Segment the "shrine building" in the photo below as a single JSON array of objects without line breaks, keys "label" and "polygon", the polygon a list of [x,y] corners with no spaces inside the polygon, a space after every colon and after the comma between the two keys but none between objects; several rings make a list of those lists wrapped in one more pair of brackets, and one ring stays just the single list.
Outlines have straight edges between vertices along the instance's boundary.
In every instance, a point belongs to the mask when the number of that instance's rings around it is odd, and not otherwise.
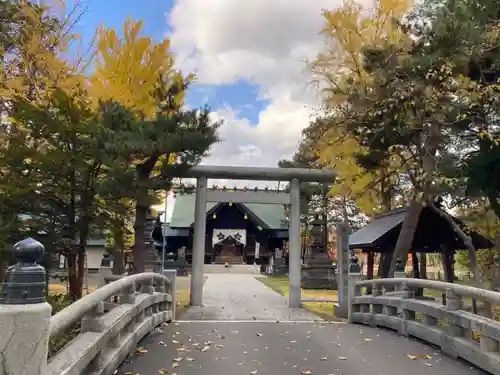
[{"label": "shrine building", "polygon": [[[205,264],[216,263],[242,264],[267,263],[270,255],[274,254],[277,248],[286,258],[288,243],[288,220],[285,214],[285,206],[281,204],[245,203],[233,203],[229,202],[217,203],[208,202],[206,208]],[[170,222],[166,227],[166,252],[177,254],[180,248],[185,247],[187,261],[191,263],[193,243],[195,207],[195,193],[176,193]],[[161,230],[158,226],[153,235],[156,249],[161,251],[163,240]]]}]

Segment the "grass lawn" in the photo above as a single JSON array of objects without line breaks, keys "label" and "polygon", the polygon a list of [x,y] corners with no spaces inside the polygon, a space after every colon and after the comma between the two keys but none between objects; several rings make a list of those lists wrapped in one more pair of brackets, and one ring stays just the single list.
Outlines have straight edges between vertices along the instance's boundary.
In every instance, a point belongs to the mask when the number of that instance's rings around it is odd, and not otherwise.
[{"label": "grass lawn", "polygon": [[176,319],[180,318],[183,313],[189,308],[190,304],[190,289],[188,288],[177,288],[176,293]]},{"label": "grass lawn", "polygon": [[[339,320],[333,315],[334,303],[332,302],[303,302],[302,304],[304,308],[316,314],[326,320]],[[289,291],[288,286],[288,277],[284,276],[271,276],[267,277],[262,277],[256,278],[270,288],[283,295],[284,296],[288,296]],[[337,290],[320,290],[302,289],[302,297],[322,297],[330,299],[337,299]]]},{"label": "grass lawn", "polygon": [[[49,294],[53,295],[58,294],[66,294],[67,290],[65,284],[61,283],[52,283],[48,285],[49,290]],[[95,286],[89,286],[88,290],[90,294],[92,292],[97,288]],[[83,290],[83,295],[87,295],[87,290],[85,287]]]}]

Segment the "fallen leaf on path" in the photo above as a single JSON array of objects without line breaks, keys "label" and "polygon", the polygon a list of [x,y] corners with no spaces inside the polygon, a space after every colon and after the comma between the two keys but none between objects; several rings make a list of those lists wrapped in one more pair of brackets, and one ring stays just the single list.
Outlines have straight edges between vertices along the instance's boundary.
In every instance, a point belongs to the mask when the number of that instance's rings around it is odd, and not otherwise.
[{"label": "fallen leaf on path", "polygon": [[187,356],[186,361],[190,362],[194,361],[194,358],[188,357]]},{"label": "fallen leaf on path", "polygon": [[176,340],[172,340],[172,343],[177,344],[180,342]]},{"label": "fallen leaf on path", "polygon": [[166,344],[162,341],[160,341],[159,343],[160,345],[164,345]]},{"label": "fallen leaf on path", "polygon": [[327,357],[321,357],[322,362],[323,361],[326,361],[327,359]]},{"label": "fallen leaf on path", "polygon": [[296,340],[292,340],[292,341],[289,342],[293,344],[297,342]]},{"label": "fallen leaf on path", "polygon": [[180,347],[175,350],[179,351],[186,351],[188,350],[184,347]]},{"label": "fallen leaf on path", "polygon": [[432,357],[430,355],[426,354],[421,354],[415,355],[407,354],[407,357],[412,360],[419,359],[423,359],[423,358],[427,359],[431,359]]},{"label": "fallen leaf on path", "polygon": [[201,349],[202,352],[207,352],[205,351],[209,350],[210,347],[208,346],[206,346]]},{"label": "fallen leaf on path", "polygon": [[431,367],[432,367],[432,364],[428,363],[424,363],[426,366]]},{"label": "fallen leaf on path", "polygon": [[370,342],[373,340],[369,338],[365,338],[364,341],[366,342]]},{"label": "fallen leaf on path", "polygon": [[253,370],[249,371],[250,374],[255,375],[257,372],[257,370]]},{"label": "fallen leaf on path", "polygon": [[183,360],[183,357],[176,357],[178,358],[174,358],[173,361],[175,362],[179,362]]},{"label": "fallen leaf on path", "polygon": [[256,335],[260,337],[261,336],[263,336],[263,334],[261,333],[256,333]]},{"label": "fallen leaf on path", "polygon": [[143,348],[144,347],[140,347],[135,349],[136,353],[140,354],[144,354],[148,352],[149,351]]},{"label": "fallen leaf on path", "polygon": [[159,373],[165,375],[166,373],[167,375],[169,371],[166,369],[161,369],[160,368]]},{"label": "fallen leaf on path", "polygon": [[347,358],[342,356],[337,358],[340,360],[346,360]]},{"label": "fallen leaf on path", "polygon": [[177,362],[174,362],[172,366],[174,368],[176,368],[180,366],[181,365]]},{"label": "fallen leaf on path", "polygon": [[313,374],[312,373],[312,371],[310,370],[304,370],[303,369],[302,374],[307,375]]}]

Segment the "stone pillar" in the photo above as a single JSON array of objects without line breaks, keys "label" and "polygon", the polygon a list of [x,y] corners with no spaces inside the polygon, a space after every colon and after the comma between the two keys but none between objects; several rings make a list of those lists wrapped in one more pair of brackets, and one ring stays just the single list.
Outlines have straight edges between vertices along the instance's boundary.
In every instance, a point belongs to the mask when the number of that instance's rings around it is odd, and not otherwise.
[{"label": "stone pillar", "polygon": [[356,296],[357,292],[356,283],[361,280],[360,266],[359,266],[357,258],[353,257],[350,264],[350,271],[348,275],[348,297],[347,295],[348,312],[347,316],[350,323],[351,321],[352,313],[358,311],[352,304],[352,299]]},{"label": "stone pillar", "polygon": [[37,264],[44,256],[44,246],[33,239],[29,238],[14,244],[13,253],[17,264],[8,268],[5,278],[0,299],[0,346],[2,350],[0,358],[0,374],[33,375],[44,375],[46,371],[48,350],[50,320],[52,307],[45,301],[46,274],[45,269]]},{"label": "stone pillar", "polygon": [[348,318],[348,284],[349,262],[349,232],[346,223],[339,223],[336,228],[337,258],[337,271],[338,297],[338,301],[334,307],[334,315],[339,318]]},{"label": "stone pillar", "polygon": [[170,288],[166,292],[172,295],[171,310],[171,320],[175,320],[176,308],[176,280],[177,272],[174,268],[174,270],[163,270],[162,273],[170,282]]},{"label": "stone pillar", "polygon": [[288,272],[288,267],[285,263],[285,261],[283,257],[283,250],[278,248],[276,248],[274,252],[275,256],[274,267],[274,275],[286,275]]},{"label": "stone pillar", "polygon": [[193,306],[202,306],[203,302],[203,285],[204,277],[203,272],[205,252],[206,216],[207,190],[207,180],[204,176],[197,178],[195,209],[194,233],[193,242],[192,269],[191,276],[190,303]]},{"label": "stone pillar", "polygon": [[301,238],[300,234],[301,230],[300,225],[300,194],[299,179],[293,179],[290,183],[290,196],[291,200],[289,234],[289,297],[288,304],[290,308],[299,308],[301,304]]}]

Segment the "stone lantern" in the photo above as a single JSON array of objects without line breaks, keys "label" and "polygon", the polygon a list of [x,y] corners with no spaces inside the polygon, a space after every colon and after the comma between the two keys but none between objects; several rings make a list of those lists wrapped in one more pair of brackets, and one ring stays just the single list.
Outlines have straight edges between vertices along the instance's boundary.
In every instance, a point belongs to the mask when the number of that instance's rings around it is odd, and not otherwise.
[{"label": "stone lantern", "polygon": [[327,244],[324,243],[325,239],[325,232],[328,228],[325,228],[324,221],[320,219],[317,214],[311,224],[311,229],[312,243],[307,250],[305,260],[302,267],[301,280],[301,286],[305,289],[337,289],[337,283],[335,273],[335,267],[329,258],[327,248]]},{"label": "stone lantern", "polygon": [[152,213],[150,209],[147,214],[146,219],[144,225],[144,235],[145,249],[146,253],[144,258],[145,260],[145,264],[146,272],[150,272],[155,271],[155,266],[158,267],[160,262],[158,258],[158,254],[154,247],[152,234],[155,227],[155,223],[157,218]]}]

